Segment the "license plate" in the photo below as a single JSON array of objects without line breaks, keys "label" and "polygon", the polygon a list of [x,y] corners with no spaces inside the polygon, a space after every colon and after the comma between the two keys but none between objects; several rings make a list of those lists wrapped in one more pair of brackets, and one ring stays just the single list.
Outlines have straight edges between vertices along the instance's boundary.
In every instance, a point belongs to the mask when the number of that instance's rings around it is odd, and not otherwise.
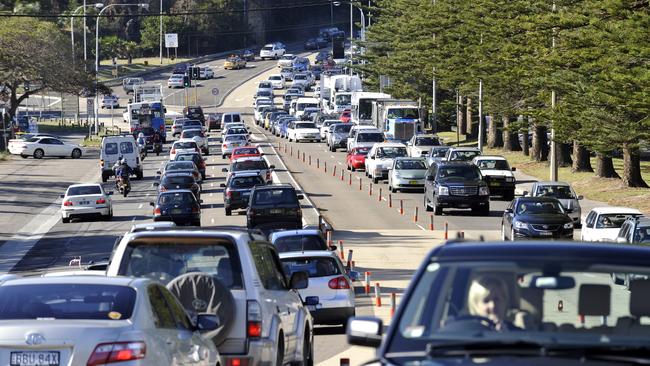
[{"label": "license plate", "polygon": [[10,352],[10,366],[58,366],[60,362],[60,352],[56,351],[30,351],[26,352]]},{"label": "license plate", "polygon": [[549,231],[541,231],[539,232],[540,236],[552,236],[553,234],[553,232]]},{"label": "license plate", "polygon": [[80,201],[79,204],[82,205],[88,205],[91,203],[88,201]]},{"label": "license plate", "polygon": [[238,147],[241,145],[237,143],[233,143],[232,146],[233,147]]},{"label": "license plate", "polygon": [[490,184],[488,185],[493,186],[500,186],[500,182],[490,182]]},{"label": "license plate", "polygon": [[414,180],[412,180],[408,182],[410,183],[408,184],[414,185],[418,184],[418,181]]},{"label": "license plate", "polygon": [[171,214],[180,214],[182,213],[182,209],[172,209],[171,212]]},{"label": "license plate", "polygon": [[270,209],[270,214],[280,214],[282,213],[282,209]]}]

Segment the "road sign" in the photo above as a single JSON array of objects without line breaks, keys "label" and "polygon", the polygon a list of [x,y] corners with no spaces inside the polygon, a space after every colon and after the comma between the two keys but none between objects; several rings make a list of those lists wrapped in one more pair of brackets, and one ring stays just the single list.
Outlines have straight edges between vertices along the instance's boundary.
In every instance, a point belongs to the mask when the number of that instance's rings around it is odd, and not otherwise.
[{"label": "road sign", "polygon": [[165,34],[165,47],[170,48],[177,48],[178,46],[178,34],[176,33],[168,33],[170,34]]},{"label": "road sign", "polygon": [[212,88],[212,92],[211,90],[213,96],[215,96],[219,95],[219,89],[215,87],[216,88]]},{"label": "road sign", "polygon": [[93,117],[94,117],[94,99],[92,98],[87,98],[86,102],[87,110],[87,114],[88,118]]}]

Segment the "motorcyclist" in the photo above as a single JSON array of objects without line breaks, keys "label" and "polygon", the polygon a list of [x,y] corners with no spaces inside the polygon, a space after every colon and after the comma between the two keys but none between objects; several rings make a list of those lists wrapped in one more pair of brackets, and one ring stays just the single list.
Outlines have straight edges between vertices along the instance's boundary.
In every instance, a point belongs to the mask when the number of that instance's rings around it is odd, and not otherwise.
[{"label": "motorcyclist", "polygon": [[143,133],[141,132],[138,134],[137,141],[138,144],[141,148],[146,147],[146,139]]},{"label": "motorcyclist", "polygon": [[121,156],[115,164],[113,168],[115,172],[116,179],[120,177],[127,177],[129,176],[134,172],[128,164],[125,158],[122,157]]},{"label": "motorcyclist", "polygon": [[162,139],[159,131],[155,131],[153,137],[153,143],[156,144],[162,143]]}]

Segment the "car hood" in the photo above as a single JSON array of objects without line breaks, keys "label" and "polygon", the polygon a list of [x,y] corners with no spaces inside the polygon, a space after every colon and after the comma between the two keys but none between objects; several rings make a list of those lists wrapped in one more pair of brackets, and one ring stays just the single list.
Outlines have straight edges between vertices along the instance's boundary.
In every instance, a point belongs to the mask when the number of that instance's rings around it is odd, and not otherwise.
[{"label": "car hood", "polygon": [[491,176],[508,177],[512,177],[514,176],[512,172],[513,171],[505,170],[498,170],[486,169],[482,169],[481,172],[484,176]]},{"label": "car hood", "polygon": [[517,215],[516,218],[519,221],[525,222],[531,224],[561,224],[568,223],[572,221],[569,217],[563,214],[550,214],[528,215]]}]

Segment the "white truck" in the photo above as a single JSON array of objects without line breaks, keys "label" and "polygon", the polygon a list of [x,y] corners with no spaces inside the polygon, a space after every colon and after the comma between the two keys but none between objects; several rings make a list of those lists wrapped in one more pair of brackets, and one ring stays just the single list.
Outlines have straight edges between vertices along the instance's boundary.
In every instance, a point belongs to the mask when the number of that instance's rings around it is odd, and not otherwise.
[{"label": "white truck", "polygon": [[365,162],[365,171],[367,176],[372,179],[373,183],[377,184],[381,180],[388,179],[388,174],[393,164],[393,160],[398,157],[404,157],[408,156],[406,147],[404,144],[398,143],[385,142],[383,143],[375,143],[367,155]]},{"label": "white truck", "polygon": [[143,84],[141,85],[135,85],[133,89],[134,97],[133,102],[137,103],[144,102],[163,102],[163,97],[162,84],[150,85]]},{"label": "white truck", "polygon": [[355,75],[334,75],[325,79],[325,92],[323,106],[327,114],[328,113],[341,113],[345,110],[351,108],[351,102],[352,92],[361,91],[362,89],[362,83],[360,78]]},{"label": "white truck", "polygon": [[413,135],[423,132],[422,122],[423,112],[418,103],[410,100],[388,99],[377,99],[372,102],[372,124],[382,131],[387,139],[407,142]]},{"label": "white truck", "polygon": [[351,95],[351,120],[354,124],[361,125],[369,125],[373,123],[372,116],[372,102],[381,99],[388,99],[392,98],[390,94],[375,92],[354,91]]}]

